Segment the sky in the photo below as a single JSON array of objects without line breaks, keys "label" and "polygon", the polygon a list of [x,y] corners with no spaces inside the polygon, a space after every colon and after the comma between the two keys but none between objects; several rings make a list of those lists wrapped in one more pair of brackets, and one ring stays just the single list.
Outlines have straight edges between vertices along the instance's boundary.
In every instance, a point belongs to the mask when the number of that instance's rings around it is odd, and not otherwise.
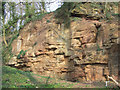
[{"label": "sky", "polygon": [[60,1],[62,0],[51,0],[51,2],[54,2],[49,5],[50,9],[48,8],[46,8],[48,12],[53,11],[54,11],[61,6],[61,2]]}]

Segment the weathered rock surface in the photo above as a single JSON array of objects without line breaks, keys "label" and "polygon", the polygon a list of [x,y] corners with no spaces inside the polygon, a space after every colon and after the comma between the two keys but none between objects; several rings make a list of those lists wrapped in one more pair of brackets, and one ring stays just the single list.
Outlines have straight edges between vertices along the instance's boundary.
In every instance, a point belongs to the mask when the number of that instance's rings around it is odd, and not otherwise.
[{"label": "weathered rock surface", "polygon": [[[119,50],[117,49],[120,43],[119,40],[120,42],[118,35],[118,25],[115,23],[109,23],[90,20],[72,21],[71,24],[71,31],[68,29],[61,28],[61,26],[55,22],[55,18],[54,20],[53,15],[51,12],[51,14],[47,14],[41,21],[37,21],[28,23],[20,33],[19,37],[15,40],[13,41],[12,45],[13,49],[12,49],[14,56],[14,61],[13,63],[13,58],[8,64],[10,65],[26,71],[30,71],[43,75],[64,79],[75,81],[86,81],[105,80],[103,73],[104,68],[109,67],[110,71],[110,74],[113,75],[118,76],[118,57],[117,59],[119,53],[118,52]],[[25,56],[20,59],[16,58],[18,54],[19,54],[21,50],[27,50]],[[51,20],[48,24],[47,20]],[[69,37],[69,32],[70,34],[71,32],[71,37]],[[71,40],[71,43],[67,42]]]}]

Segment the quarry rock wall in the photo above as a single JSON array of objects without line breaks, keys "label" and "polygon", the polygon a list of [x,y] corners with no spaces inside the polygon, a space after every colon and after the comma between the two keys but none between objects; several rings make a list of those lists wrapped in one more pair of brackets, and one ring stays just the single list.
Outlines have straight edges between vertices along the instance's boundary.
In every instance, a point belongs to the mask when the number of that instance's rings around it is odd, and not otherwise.
[{"label": "quarry rock wall", "polygon": [[[105,74],[104,70],[107,69],[107,74],[112,75],[113,75],[118,79],[119,72],[120,72],[118,68],[119,66],[119,51],[118,47],[120,43],[119,37],[118,34],[119,33],[117,21],[116,23],[110,23],[102,22],[95,20],[87,20],[83,19],[74,21],[71,21],[71,25],[69,29],[64,28],[64,26],[65,25],[56,23],[54,18],[52,14],[47,14],[42,20],[28,23],[20,32],[20,33],[19,37],[15,40],[13,41],[12,46],[12,50],[14,57],[9,61],[8,65],[27,71],[31,71],[38,74],[66,80],[75,81],[96,81],[106,80],[105,78],[106,72]],[[17,57],[21,50],[25,51],[26,49],[26,53],[25,56],[21,56],[18,60]]]}]

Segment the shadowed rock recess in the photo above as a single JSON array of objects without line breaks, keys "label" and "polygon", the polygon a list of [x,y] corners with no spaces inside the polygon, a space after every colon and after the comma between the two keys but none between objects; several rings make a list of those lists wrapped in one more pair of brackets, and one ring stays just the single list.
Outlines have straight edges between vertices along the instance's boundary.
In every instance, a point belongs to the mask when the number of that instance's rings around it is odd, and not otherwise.
[{"label": "shadowed rock recess", "polygon": [[[118,72],[120,72],[118,68],[118,61],[119,55],[118,51],[119,51],[118,47],[120,43],[119,37],[118,34],[119,33],[118,26],[119,26],[117,22],[106,23],[105,21],[100,21],[92,19],[93,20],[83,18],[76,20],[71,21],[70,27],[71,27],[69,31],[69,29],[65,29],[63,24],[61,24],[57,23],[53,13],[49,13],[51,14],[46,14],[45,17],[41,20],[28,23],[20,32],[20,34],[17,39],[13,41],[12,46],[12,50],[14,57],[9,61],[8,65],[18,68],[25,71],[31,71],[38,74],[52,77],[57,78],[73,81],[101,81],[101,80],[105,81],[107,79],[105,78],[106,72],[103,71],[108,71],[108,75],[114,76],[115,79],[118,80]],[[17,58],[21,51],[25,51],[26,49],[26,52],[24,56],[21,55],[20,58]],[[69,42],[70,40],[70,44],[69,46]]]}]

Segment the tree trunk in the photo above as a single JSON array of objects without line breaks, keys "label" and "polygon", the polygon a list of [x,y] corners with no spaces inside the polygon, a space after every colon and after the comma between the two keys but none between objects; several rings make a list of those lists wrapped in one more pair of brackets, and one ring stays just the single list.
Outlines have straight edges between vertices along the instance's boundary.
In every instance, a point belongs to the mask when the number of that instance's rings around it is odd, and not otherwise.
[{"label": "tree trunk", "polygon": [[6,46],[8,46],[8,44],[6,40],[5,29],[4,25],[4,21],[5,21],[3,17],[3,40]]}]

